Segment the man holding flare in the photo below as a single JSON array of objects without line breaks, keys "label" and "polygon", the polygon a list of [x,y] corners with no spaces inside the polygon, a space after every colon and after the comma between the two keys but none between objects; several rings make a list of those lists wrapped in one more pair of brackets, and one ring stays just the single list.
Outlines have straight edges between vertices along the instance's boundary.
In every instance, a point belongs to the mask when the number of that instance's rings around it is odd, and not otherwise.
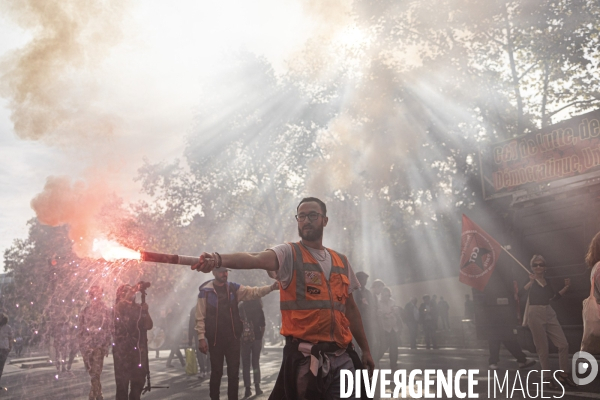
[{"label": "man holding flare", "polygon": [[[312,398],[317,397],[340,398],[340,371],[367,368],[372,372],[374,364],[364,331],[361,316],[351,292],[361,287],[346,256],[322,246],[323,230],[328,224],[326,205],[316,197],[303,198],[297,208],[298,232],[301,238],[299,242],[282,244],[258,253],[235,253],[229,254],[203,253],[198,263],[191,268],[206,274],[219,267],[234,269],[263,269],[280,282],[280,303],[282,319],[281,334],[286,337],[282,366],[271,398]],[[362,363],[351,344],[353,335],[362,352]]]}]

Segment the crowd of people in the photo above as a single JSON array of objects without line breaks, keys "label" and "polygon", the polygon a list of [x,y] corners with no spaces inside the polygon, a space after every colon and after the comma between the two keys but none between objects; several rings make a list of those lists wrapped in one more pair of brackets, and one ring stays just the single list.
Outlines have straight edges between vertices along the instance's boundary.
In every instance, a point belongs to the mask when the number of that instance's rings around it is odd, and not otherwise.
[{"label": "crowd of people", "polygon": [[354,292],[354,298],[360,310],[365,330],[371,349],[374,353],[376,361],[380,361],[385,353],[389,353],[390,369],[397,369],[398,347],[402,345],[401,338],[405,337],[409,340],[405,344],[415,351],[422,335],[425,349],[437,349],[437,337],[450,330],[449,305],[442,295],[438,300],[437,295],[431,296],[427,294],[422,296],[422,301],[419,305],[418,299],[414,296],[403,306],[396,303],[391,290],[381,279],[374,280],[369,289],[368,284],[369,274],[359,270],[356,275],[361,285],[359,289]]},{"label": "crowd of people", "polygon": [[[306,198],[298,205],[296,218],[301,241],[278,245],[259,253],[203,253],[193,269],[213,275],[199,287],[196,303],[189,312],[186,357],[181,352],[184,329],[179,329],[182,315],[179,307],[163,307],[153,321],[142,284],[118,286],[114,307],[104,304],[102,287],[94,286],[89,289],[89,301],[76,322],[64,317],[51,326],[57,373],[69,373],[75,354],[80,351],[91,380],[89,400],[101,400],[103,396],[100,380],[104,360],[112,349],[117,400],[139,400],[145,384],[149,385],[148,332],[155,327],[164,333],[157,346],[169,351],[166,367],[173,367],[172,360],[176,357],[189,374],[197,374],[200,379],[209,378],[210,399],[219,399],[225,362],[227,367],[227,398],[238,400],[240,366],[246,398],[262,393],[260,363],[266,336],[283,338],[285,344],[280,371],[271,396],[275,398],[340,398],[340,370],[389,368],[380,362],[388,353],[390,370],[398,369],[398,350],[403,344],[413,350],[438,348],[440,338],[452,329],[449,303],[441,296],[424,294],[421,299],[412,296],[403,306],[394,298],[392,290],[379,278],[368,285],[369,275],[363,271],[354,272],[347,257],[322,246],[323,230],[328,221],[325,204],[317,198]],[[556,291],[546,278],[547,264],[543,255],[535,254],[530,262],[531,274],[523,289],[528,297],[522,322],[531,332],[542,370],[552,371],[548,358],[549,340],[557,347],[561,372],[555,378],[565,386],[576,386],[569,375],[568,342],[551,304],[570,290],[570,279],[564,279],[564,286]],[[590,245],[585,261],[592,270],[590,296],[584,304],[584,333],[581,349],[596,354],[600,351],[600,232]],[[496,369],[502,344],[513,354],[522,369],[531,367],[537,362],[527,358],[515,338],[490,338],[490,369]],[[230,269],[264,269],[275,282],[261,287],[249,287],[228,280]],[[20,352],[6,316],[0,313],[0,377],[9,352],[14,348]],[[261,298],[276,290],[280,291],[280,312],[277,323],[267,323]],[[466,294],[463,321],[477,320],[474,302]],[[137,292],[143,292],[141,305],[136,302]],[[280,336],[273,333],[272,325],[278,325]],[[550,379],[549,388],[559,389]]]}]

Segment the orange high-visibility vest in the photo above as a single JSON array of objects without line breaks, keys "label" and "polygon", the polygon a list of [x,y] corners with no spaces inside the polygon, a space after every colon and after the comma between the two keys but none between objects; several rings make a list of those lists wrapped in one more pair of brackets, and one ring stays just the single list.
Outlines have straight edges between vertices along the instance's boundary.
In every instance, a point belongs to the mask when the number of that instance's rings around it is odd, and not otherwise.
[{"label": "orange high-visibility vest", "polygon": [[350,323],[345,314],[346,301],[349,296],[348,262],[346,257],[329,249],[325,249],[331,254],[332,264],[330,276],[328,281],[318,263],[309,251],[301,242],[291,243],[293,251],[293,270],[292,279],[287,288],[280,290],[280,305],[282,320],[282,324],[280,332],[283,336],[290,336],[313,343],[322,342],[333,342],[345,349],[352,339],[352,335],[349,328]]}]

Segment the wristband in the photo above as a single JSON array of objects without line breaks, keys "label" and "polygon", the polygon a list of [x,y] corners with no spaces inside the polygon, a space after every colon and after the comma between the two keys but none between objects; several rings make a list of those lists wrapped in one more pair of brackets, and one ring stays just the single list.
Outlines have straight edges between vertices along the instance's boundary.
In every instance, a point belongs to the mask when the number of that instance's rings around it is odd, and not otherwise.
[{"label": "wristband", "polygon": [[220,267],[222,266],[222,260],[221,255],[217,252],[215,252],[216,255],[218,259],[217,266]]}]

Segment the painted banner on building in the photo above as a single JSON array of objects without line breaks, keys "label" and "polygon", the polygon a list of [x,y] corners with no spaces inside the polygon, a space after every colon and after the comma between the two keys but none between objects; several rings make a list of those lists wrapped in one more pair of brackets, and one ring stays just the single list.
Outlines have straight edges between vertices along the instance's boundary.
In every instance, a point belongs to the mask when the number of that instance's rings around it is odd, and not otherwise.
[{"label": "painted banner on building", "polygon": [[522,136],[494,144],[490,147],[481,151],[482,180],[484,191],[484,197],[488,199],[508,194],[516,190],[527,188],[557,180],[600,170],[600,110],[596,110]]}]

